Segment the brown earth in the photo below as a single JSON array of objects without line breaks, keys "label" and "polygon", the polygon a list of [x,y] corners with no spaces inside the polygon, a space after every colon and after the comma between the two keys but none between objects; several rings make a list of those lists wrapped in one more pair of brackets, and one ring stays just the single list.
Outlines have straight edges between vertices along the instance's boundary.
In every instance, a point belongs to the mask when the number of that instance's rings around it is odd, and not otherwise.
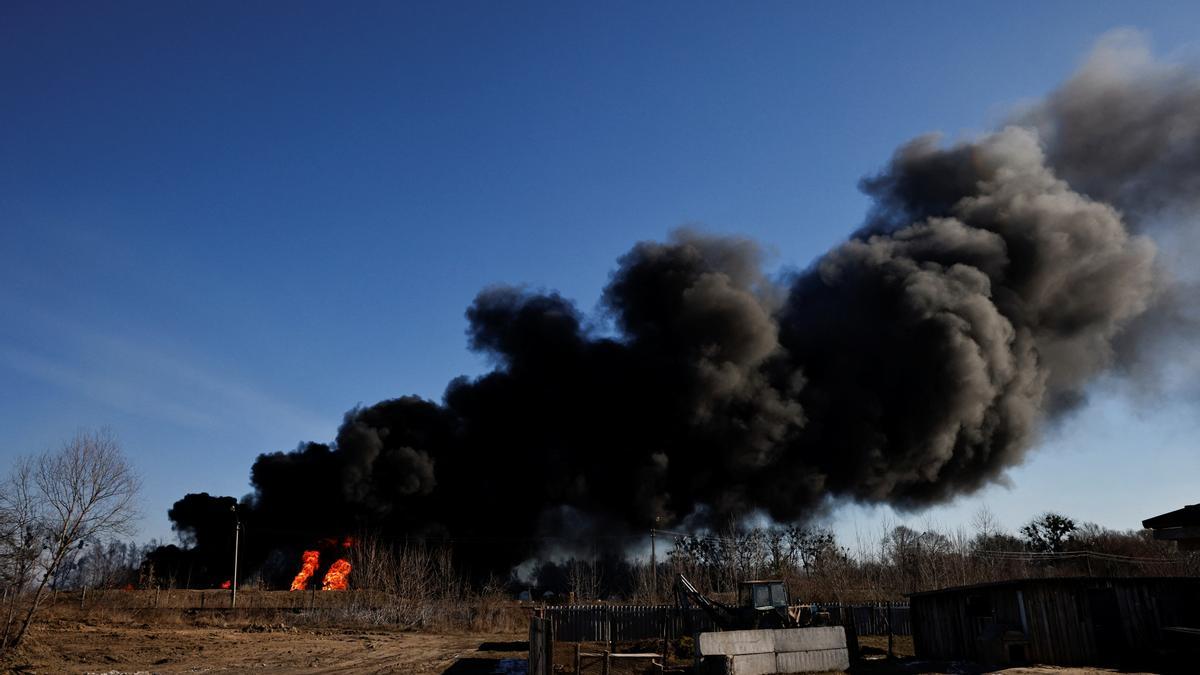
[{"label": "brown earth", "polygon": [[[218,673],[241,672],[326,674],[341,673],[408,673],[434,675],[488,675],[505,672],[506,662],[527,657],[525,633],[436,633],[399,631],[379,628],[303,627],[276,623],[231,625],[177,622],[154,625],[113,618],[86,617],[79,619],[51,618],[33,627],[26,645],[15,659],[0,663],[0,671],[20,673],[93,673],[109,675],[128,673]],[[871,675],[929,672],[973,672],[950,666],[915,662],[911,656],[911,638],[898,637],[893,646],[899,661],[886,660],[886,637],[860,637],[866,658],[851,671]],[[1078,675],[1114,672],[1109,670],[1035,667],[999,671],[1011,675]],[[555,661],[572,671],[574,644],[557,643]],[[628,663],[614,672],[645,672],[644,667]],[[630,645],[618,651],[653,651],[654,645]],[[673,665],[687,661],[673,653]]]},{"label": "brown earth", "polygon": [[16,658],[0,665],[7,672],[50,673],[213,673],[242,672],[285,673],[420,673],[454,675],[483,675],[495,672],[505,659],[524,659],[527,655],[526,635],[440,634],[392,631],[377,629],[300,628],[277,625],[232,627],[183,625],[157,626],[111,622],[51,620],[32,629],[29,641]]}]

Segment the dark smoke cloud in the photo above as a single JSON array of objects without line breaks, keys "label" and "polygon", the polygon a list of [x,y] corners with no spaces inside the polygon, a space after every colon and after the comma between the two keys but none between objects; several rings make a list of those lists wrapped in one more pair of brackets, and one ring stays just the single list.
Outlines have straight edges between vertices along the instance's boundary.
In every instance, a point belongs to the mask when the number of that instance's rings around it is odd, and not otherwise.
[{"label": "dark smoke cloud", "polygon": [[1200,73],[1191,66],[1154,60],[1144,35],[1132,30],[1120,30],[1103,38],[1077,73],[1051,95],[1017,119],[1021,123],[1036,128],[1045,142],[1050,165],[1079,191],[1120,208],[1137,226],[1144,217],[1175,210],[1174,216],[1194,219],[1196,206],[1200,203],[1200,84]]},{"label": "dark smoke cloud", "polygon": [[1015,118],[1015,122],[1037,129],[1046,151],[1049,165],[1078,191],[1117,207],[1132,230],[1152,233],[1169,255],[1161,257],[1155,292],[1143,317],[1116,339],[1117,366],[1138,391],[1154,395],[1179,384],[1168,382],[1182,369],[1196,376],[1197,364],[1185,364],[1176,356],[1200,336],[1200,281],[1193,261],[1200,252],[1200,148],[1200,71],[1188,64],[1154,60],[1145,35],[1133,30],[1117,30],[1102,38],[1077,73],[1047,98]]},{"label": "dark smoke cloud", "polygon": [[[397,537],[454,537],[457,548],[482,569],[502,569],[536,552],[547,534],[581,538],[640,530],[656,522],[716,523],[758,512],[782,522],[804,520],[829,503],[845,499],[917,508],[978,490],[1021,461],[1043,424],[1079,406],[1095,378],[1120,364],[1122,339],[1155,326],[1140,319],[1172,290],[1149,237],[1129,230],[1122,213],[1188,207],[1194,192],[1197,120],[1195,75],[1172,67],[1128,90],[1116,84],[1126,53],[1105,44],[1081,72],[1016,125],[955,145],[929,135],[907,143],[863,188],[875,203],[865,224],[847,241],[804,270],[773,279],[764,274],[761,249],[749,240],[679,231],[666,242],[641,242],[620,259],[602,297],[603,316],[590,319],[560,295],[498,285],[482,291],[467,310],[469,346],[489,358],[495,369],[479,377],[454,379],[440,403],[405,396],[348,412],[333,445],[306,444],[292,452],[261,455],[251,471],[255,491],[242,506],[269,542],[296,547],[368,526]],[[1132,70],[1160,68],[1147,61]]]},{"label": "dark smoke cloud", "polygon": [[877,205],[865,229],[795,279],[781,320],[783,345],[808,382],[799,397],[812,421],[794,451],[812,458],[830,494],[917,507],[978,489],[1021,460],[1043,418],[1069,409],[1084,397],[1086,384],[1113,362],[1112,339],[1144,309],[1154,286],[1154,248],[1147,239],[1129,236],[1114,209],[1079,195],[1047,168],[1035,134],[1012,126],[970,143],[942,147],[934,136],[919,139],[900,149],[885,172],[863,183]]}]

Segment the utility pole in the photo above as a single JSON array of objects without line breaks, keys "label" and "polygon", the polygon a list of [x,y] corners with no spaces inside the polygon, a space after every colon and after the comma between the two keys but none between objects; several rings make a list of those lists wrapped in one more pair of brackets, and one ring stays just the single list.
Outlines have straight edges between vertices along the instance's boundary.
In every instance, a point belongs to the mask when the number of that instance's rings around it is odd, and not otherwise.
[{"label": "utility pole", "polygon": [[235,540],[233,566],[233,575],[231,579],[231,609],[236,607],[238,560],[239,545],[240,533],[240,520],[238,517],[236,504],[230,508],[233,512],[235,521]]},{"label": "utility pole", "polygon": [[656,529],[661,517],[655,516],[655,527],[650,530],[651,548],[651,561],[650,566],[651,570],[651,588],[653,601],[657,603],[657,576],[656,553]]}]

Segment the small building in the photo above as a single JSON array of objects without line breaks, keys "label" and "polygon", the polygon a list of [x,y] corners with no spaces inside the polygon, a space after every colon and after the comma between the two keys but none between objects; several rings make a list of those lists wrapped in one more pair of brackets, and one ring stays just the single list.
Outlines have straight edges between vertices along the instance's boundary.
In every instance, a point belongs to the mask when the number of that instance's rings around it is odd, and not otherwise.
[{"label": "small building", "polygon": [[1192,504],[1176,510],[1147,519],[1142,522],[1144,528],[1152,530],[1154,539],[1176,541],[1180,550],[1200,550],[1200,504]]},{"label": "small building", "polygon": [[1074,578],[1021,579],[915,593],[910,596],[912,631],[917,658],[936,660],[961,660],[997,666],[1030,663],[1058,665],[1117,665],[1154,659],[1172,644],[1172,633],[1200,626],[1200,577]]}]

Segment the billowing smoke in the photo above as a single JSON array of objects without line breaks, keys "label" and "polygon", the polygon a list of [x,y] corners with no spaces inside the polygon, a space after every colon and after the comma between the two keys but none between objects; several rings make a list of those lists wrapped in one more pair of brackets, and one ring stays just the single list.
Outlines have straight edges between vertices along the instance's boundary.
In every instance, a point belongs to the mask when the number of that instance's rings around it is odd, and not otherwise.
[{"label": "billowing smoke", "polygon": [[705,524],[759,512],[779,521],[801,521],[841,499],[917,508],[971,492],[1002,478],[1023,457],[1044,424],[1082,404],[1094,379],[1121,364],[1120,339],[1153,326],[1141,317],[1173,288],[1143,224],[1192,214],[1200,182],[1200,91],[1194,71],[1151,62],[1125,38],[1105,40],[1077,75],[1006,128],[957,144],[927,135],[901,147],[882,171],[861,183],[875,205],[857,233],[804,270],[770,277],[755,242],[682,230],[663,242],[640,242],[620,259],[603,295],[601,316],[589,317],[557,294],[500,286],[481,291],[467,311],[469,345],[495,364],[491,373],[451,381],[440,403],[407,396],[350,411],[331,445],[307,444],[292,452],[261,455],[251,471],[256,492],[241,507],[276,543],[303,547],[309,540],[371,526],[398,537],[453,537],[469,558],[493,569],[524,559],[545,544],[547,535],[585,538],[618,535],[656,522]]},{"label": "billowing smoke", "polygon": [[1119,208],[1133,228],[1141,228],[1146,219],[1164,213],[1174,219],[1193,220],[1200,202],[1200,103],[1200,72],[1188,65],[1155,61],[1142,34],[1120,29],[1103,38],[1082,68],[1064,85],[1015,120],[1036,129],[1044,140],[1051,166],[1078,191]]},{"label": "billowing smoke", "polygon": [[1155,61],[1142,34],[1122,29],[1104,37],[1079,72],[1043,101],[1016,117],[1015,122],[1037,129],[1046,147],[1050,164],[1074,189],[1119,208],[1130,230],[1149,233],[1162,244],[1161,279],[1146,313],[1114,342],[1120,357],[1119,367],[1139,387],[1155,389],[1163,380],[1179,379],[1192,396],[1200,396],[1194,381],[1200,370],[1200,361],[1184,358],[1200,332],[1200,281],[1194,261],[1200,253],[1200,127],[1200,71],[1186,64]]}]

